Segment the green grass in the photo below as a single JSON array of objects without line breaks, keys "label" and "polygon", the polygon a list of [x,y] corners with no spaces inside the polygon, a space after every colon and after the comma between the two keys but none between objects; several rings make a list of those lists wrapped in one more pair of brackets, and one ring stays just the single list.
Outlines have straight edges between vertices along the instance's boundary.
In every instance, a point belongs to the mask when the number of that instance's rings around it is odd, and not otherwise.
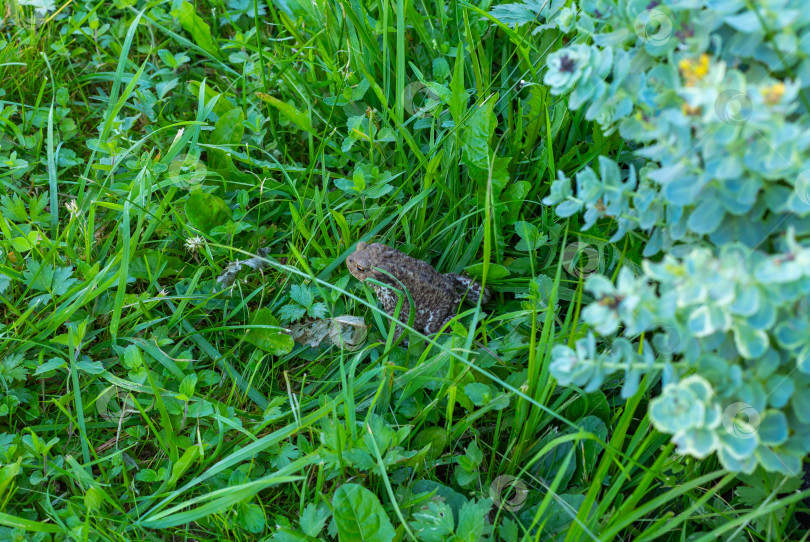
[{"label": "green grass", "polygon": [[[577,221],[561,221],[540,203],[558,169],[573,175],[600,154],[624,160],[622,141],[572,113],[540,83],[545,56],[561,45],[555,32],[534,35],[486,20],[489,3],[372,0],[265,4],[210,1],[184,7],[123,1],[72,4],[34,28],[5,21],[0,38],[0,180],[0,366],[0,521],[5,540],[329,540],[353,524],[345,514],[348,504],[367,514],[360,526],[390,522],[392,529],[365,533],[369,540],[428,540],[425,528],[445,505],[454,511],[456,540],[591,540],[807,540],[797,514],[804,509],[797,481],[761,474],[738,476],[722,471],[713,459],[698,461],[676,455],[668,437],[652,429],[645,407],[660,377],[644,379],[636,396],[623,400],[618,381],[596,392],[559,387],[549,375],[550,349],[585,335],[579,317],[587,265],[565,249],[581,241],[598,252],[599,271],[614,274],[619,261],[639,264],[643,238],[613,246],[602,235],[608,223],[582,234]],[[391,345],[389,319],[343,265],[346,256],[360,240],[386,242],[447,272],[470,272],[495,289],[492,303],[463,308],[444,333],[425,344],[412,330],[409,348]],[[294,343],[283,331],[295,306],[309,311],[304,323],[345,315],[364,317],[369,336],[355,349]],[[500,508],[482,501],[500,476],[518,477],[528,493],[503,492]],[[232,262],[254,256],[265,248],[262,270],[244,265],[230,288],[217,281]],[[452,537],[435,525],[437,540]]]}]

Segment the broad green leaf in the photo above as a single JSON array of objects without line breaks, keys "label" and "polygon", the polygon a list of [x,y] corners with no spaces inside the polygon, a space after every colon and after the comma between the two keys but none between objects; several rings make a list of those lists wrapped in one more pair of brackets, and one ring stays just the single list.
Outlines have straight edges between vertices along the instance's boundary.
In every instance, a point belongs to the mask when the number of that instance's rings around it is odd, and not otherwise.
[{"label": "broad green leaf", "polygon": [[433,59],[432,69],[433,75],[436,80],[442,81],[450,77],[451,72],[449,64],[445,58],[441,57],[437,57]]},{"label": "broad green leaf", "polygon": [[231,210],[223,199],[215,195],[197,190],[191,193],[185,204],[185,213],[191,224],[196,228],[206,233],[211,231],[215,227],[224,224],[233,217]]},{"label": "broad green leaf", "polygon": [[263,532],[265,528],[266,520],[265,513],[259,505],[251,503],[243,503],[239,505],[237,515],[235,521],[249,532],[257,534]]},{"label": "broad green leaf", "polygon": [[307,286],[301,285],[293,285],[291,288],[290,297],[295,301],[301,305],[305,307],[311,306],[314,300],[312,293]]},{"label": "broad green leaf", "polygon": [[437,426],[430,426],[422,429],[415,435],[412,441],[412,448],[419,450],[427,446],[431,446],[427,456],[432,459],[436,459],[441,456],[447,444],[448,438],[447,432],[444,428]]},{"label": "broad green leaf", "polygon": [[493,156],[491,166],[491,170],[487,169],[483,178],[486,182],[491,182],[494,197],[499,199],[502,192],[507,186],[510,180],[508,169],[511,162],[511,157]]},{"label": "broad green leaf", "polygon": [[176,483],[180,478],[191,466],[196,459],[202,455],[202,446],[198,444],[188,448],[174,465],[172,465],[172,473],[167,485],[170,489],[175,487]]},{"label": "broad green leaf", "polygon": [[48,361],[37,367],[34,373],[34,377],[35,376],[60,368],[66,367],[67,363],[66,361],[60,358],[53,358]]},{"label": "broad green leaf", "polygon": [[178,63],[173,54],[169,51],[165,49],[160,49],[157,53],[163,62],[168,66],[173,69],[177,67]]},{"label": "broad green leaf", "polygon": [[[209,140],[212,145],[223,146],[235,146],[241,143],[244,132],[244,114],[241,108],[233,108],[218,119]],[[210,166],[215,169],[225,169],[232,161],[225,151],[218,149],[210,149]]]},{"label": "broad green leaf", "polygon": [[[544,524],[544,533],[548,533],[549,537],[553,534],[562,532],[564,528],[571,524],[577,516],[577,513],[580,507],[585,500],[585,495],[561,494],[554,498],[540,519]],[[520,511],[519,516],[521,520],[524,524],[529,525],[534,521],[538,506],[534,506]]]},{"label": "broad green leaf", "polygon": [[473,106],[473,111],[466,122],[462,132],[462,157],[466,165],[475,167],[481,170],[487,170],[491,166],[489,141],[495,129],[496,121],[494,110],[494,106],[497,100],[497,95],[488,99],[486,103]]},{"label": "broad green leaf", "polygon": [[280,308],[278,312],[280,318],[285,321],[294,322],[301,319],[307,313],[307,309],[301,305],[293,304],[289,304]]},{"label": "broad green leaf", "polygon": [[539,233],[537,226],[529,222],[523,221],[519,221],[514,223],[515,231],[521,239],[516,245],[516,249],[522,251],[532,251],[544,245],[548,239],[546,235]]},{"label": "broad green leaf", "polygon": [[605,423],[610,423],[610,408],[605,394],[601,391],[597,391],[589,394],[582,395],[573,401],[565,411],[565,418],[575,422],[589,415],[597,417]]},{"label": "broad green leaf", "polygon": [[499,4],[491,8],[489,12],[494,18],[510,27],[514,27],[527,24],[535,24],[546,19],[550,10],[554,9],[551,2],[522,2],[518,3],[505,3]]},{"label": "broad green leaf", "polygon": [[76,367],[81,371],[89,374],[96,375],[106,372],[103,366],[100,361],[81,360],[76,363]]},{"label": "broad green leaf", "polygon": [[472,440],[468,446],[466,450],[465,457],[471,461],[474,466],[479,466],[483,458],[483,454],[478,445],[476,440]]},{"label": "broad green leaf", "polygon": [[26,263],[27,270],[22,273],[28,286],[35,290],[44,292],[49,290],[51,286],[54,272],[53,266],[47,265],[42,265],[38,262],[32,259],[28,259]]},{"label": "broad green leaf", "polygon": [[37,245],[38,241],[38,232],[34,231],[30,231],[26,236],[22,236],[18,237],[12,239],[12,244],[15,250],[19,252],[25,252],[33,249]]},{"label": "broad green leaf", "polygon": [[283,116],[292,122],[299,128],[304,131],[312,133],[316,133],[315,129],[312,125],[308,116],[291,105],[265,93],[257,92],[256,95],[262,100],[278,109]]},{"label": "broad green leaf", "polygon": [[462,507],[467,501],[466,497],[462,494],[438,482],[431,480],[418,480],[410,487],[415,495],[435,492],[435,496],[441,499],[441,501],[447,503],[453,511],[454,515],[458,516]]},{"label": "broad green leaf", "polygon": [[449,539],[454,530],[454,518],[452,510],[446,503],[442,502],[438,499],[433,499],[426,506],[422,506],[418,512],[414,512],[413,516],[415,520],[412,525],[418,536],[419,540],[426,542],[442,542]]},{"label": "broad green leaf", "polygon": [[25,202],[17,195],[15,194],[10,197],[5,195],[0,198],[0,213],[2,213],[4,217],[14,222],[23,223],[28,222],[29,218],[29,214]]},{"label": "broad green leaf", "polygon": [[84,496],[84,503],[86,507],[89,511],[94,511],[99,509],[103,504],[103,496],[101,492],[95,487],[91,486],[86,492]]},{"label": "broad green leaf", "polygon": [[489,513],[492,507],[492,502],[489,498],[485,498],[478,501],[470,500],[461,507],[456,534],[459,540],[467,540],[472,541],[485,540],[489,530],[488,519]]},{"label": "broad green leaf", "polygon": [[367,489],[357,484],[347,483],[338,488],[332,499],[335,520],[340,540],[363,542],[391,542],[395,535],[395,531],[376,495]]},{"label": "broad green leaf", "polygon": [[452,93],[452,98],[450,106],[450,110],[452,118],[457,127],[461,125],[463,115],[467,108],[467,104],[468,96],[464,84],[464,47],[459,43],[457,50],[456,58],[454,66],[454,73],[450,84],[450,88]]},{"label": "broad green leaf", "polygon": [[[22,458],[18,457],[16,461],[0,468],[0,494],[3,494],[8,485],[12,483],[21,471],[21,466]],[[2,443],[4,447],[13,442],[13,437],[11,437],[11,441]],[[9,436],[9,435],[3,432],[3,436]]]},{"label": "broad green leaf", "polygon": [[257,310],[251,321],[251,326],[272,326],[270,327],[261,327],[249,330],[245,340],[263,350],[271,353],[275,355],[282,355],[291,351],[294,346],[294,341],[291,336],[283,332],[276,319],[270,310],[265,308]]},{"label": "broad green leaf", "polygon": [[181,383],[179,388],[179,392],[187,398],[191,398],[194,394],[195,389],[198,379],[196,374],[193,373],[186,376]]},{"label": "broad green leaf", "polygon": [[501,199],[506,205],[507,211],[505,218],[505,223],[510,223],[515,221],[522,206],[523,202],[527,196],[531,188],[531,183],[524,181],[517,181],[510,184],[502,194]]},{"label": "broad green leaf", "polygon": [[301,530],[310,537],[317,537],[320,533],[330,515],[329,510],[324,506],[318,507],[313,503],[309,503],[305,508],[300,520]]},{"label": "broad green leaf", "polygon": [[[213,107],[213,112],[220,116],[225,114],[233,109],[233,105],[225,98],[235,99],[237,97],[232,93],[221,93],[211,86],[210,82],[206,81],[204,92],[205,105],[207,108],[212,99],[218,98]],[[189,92],[194,96],[199,96],[201,84],[200,81],[193,80],[188,82],[187,87]]]},{"label": "broad green leaf", "polygon": [[0,364],[0,377],[8,383],[12,380],[23,381],[29,373],[28,368],[22,365],[25,360],[24,355],[20,352],[18,352],[5,357]]},{"label": "broad green leaf", "polygon": [[[505,267],[499,264],[490,263],[487,277],[487,281],[498,280],[508,277],[510,274],[509,270]],[[474,278],[479,278],[483,277],[483,263],[478,263],[465,268],[465,272]]]},{"label": "broad green leaf", "polygon": [[57,267],[54,272],[52,287],[52,293],[57,296],[64,295],[68,290],[72,284],[76,282],[76,279],[71,278],[73,274],[73,267]]},{"label": "broad green leaf", "polygon": [[[596,440],[586,439],[577,444],[577,449],[581,456],[577,461],[577,468],[573,479],[575,483],[588,484],[595,474],[597,464],[603,448]],[[608,430],[604,422],[600,419],[594,416],[586,416],[580,420],[576,424],[584,430],[593,434],[603,441],[607,440]],[[574,432],[573,428],[569,432]]]},{"label": "broad green leaf", "polygon": [[210,27],[202,18],[198,16],[192,3],[183,2],[180,7],[178,17],[183,29],[190,33],[195,43],[201,48],[215,57],[219,57],[219,52],[217,47],[213,40]]},{"label": "broad green leaf", "polygon": [[[562,468],[566,468],[562,478],[563,487],[567,485],[574,473],[576,465],[574,461],[566,461],[566,456],[574,450],[574,443],[561,439],[558,431],[554,430],[541,439],[538,444],[534,446],[533,450],[539,451],[543,450],[546,446],[552,444],[553,447],[544,454],[536,463],[532,469],[535,475],[547,480],[552,480]],[[553,446],[557,440],[560,442]]]},{"label": "broad green leaf", "polygon": [[475,405],[479,407],[489,403],[492,399],[494,394],[492,388],[487,384],[478,382],[474,382],[466,385],[464,388],[465,393]]},{"label": "broad green leaf", "polygon": [[519,534],[518,523],[509,518],[503,518],[500,522],[498,528],[498,534],[504,542],[519,542]]}]

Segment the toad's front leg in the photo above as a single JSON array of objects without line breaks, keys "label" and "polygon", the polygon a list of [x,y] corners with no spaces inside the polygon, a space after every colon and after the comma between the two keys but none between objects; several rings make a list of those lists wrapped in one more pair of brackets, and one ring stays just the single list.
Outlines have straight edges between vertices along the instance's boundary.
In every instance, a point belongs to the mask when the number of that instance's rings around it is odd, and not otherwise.
[{"label": "toad's front leg", "polygon": [[[401,308],[397,314],[397,307],[400,297],[398,293],[392,289],[379,287],[380,286],[373,286],[376,295],[386,313],[392,320],[395,319],[407,323],[410,312],[410,304],[406,296],[403,300]],[[404,330],[402,326],[398,324],[395,326],[393,339],[394,343],[398,339]]]}]

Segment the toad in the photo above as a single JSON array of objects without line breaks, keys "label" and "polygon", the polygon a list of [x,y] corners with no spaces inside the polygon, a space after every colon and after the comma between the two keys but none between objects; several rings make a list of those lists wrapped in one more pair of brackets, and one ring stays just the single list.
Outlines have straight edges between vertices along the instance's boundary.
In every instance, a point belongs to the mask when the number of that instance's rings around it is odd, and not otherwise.
[{"label": "toad", "polygon": [[[464,300],[474,305],[481,295],[482,303],[486,303],[491,295],[488,288],[482,292],[482,286],[471,279],[455,273],[441,274],[426,262],[414,258],[384,244],[359,242],[354,253],[347,257],[346,263],[351,273],[363,283],[369,277],[400,290],[407,289],[413,300],[415,307],[413,328],[427,335],[431,335],[437,332],[455,316],[459,304]],[[393,318],[399,297],[397,293],[391,289],[372,284],[371,286],[386,313]],[[405,295],[398,319],[407,323],[410,309],[407,295]],[[402,332],[402,327],[397,325],[394,338],[396,340]]]}]

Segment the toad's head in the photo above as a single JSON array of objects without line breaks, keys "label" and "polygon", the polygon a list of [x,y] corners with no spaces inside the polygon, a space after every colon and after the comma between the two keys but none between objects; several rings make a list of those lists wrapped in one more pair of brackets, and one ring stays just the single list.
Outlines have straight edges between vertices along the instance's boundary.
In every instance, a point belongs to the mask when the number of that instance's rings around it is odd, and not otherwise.
[{"label": "toad's head", "polygon": [[375,272],[373,268],[382,266],[384,262],[386,250],[391,250],[381,243],[368,244],[364,242],[358,242],[355,252],[349,255],[346,260],[346,264],[351,274],[361,281],[365,281],[365,279],[379,274],[379,272]]}]

